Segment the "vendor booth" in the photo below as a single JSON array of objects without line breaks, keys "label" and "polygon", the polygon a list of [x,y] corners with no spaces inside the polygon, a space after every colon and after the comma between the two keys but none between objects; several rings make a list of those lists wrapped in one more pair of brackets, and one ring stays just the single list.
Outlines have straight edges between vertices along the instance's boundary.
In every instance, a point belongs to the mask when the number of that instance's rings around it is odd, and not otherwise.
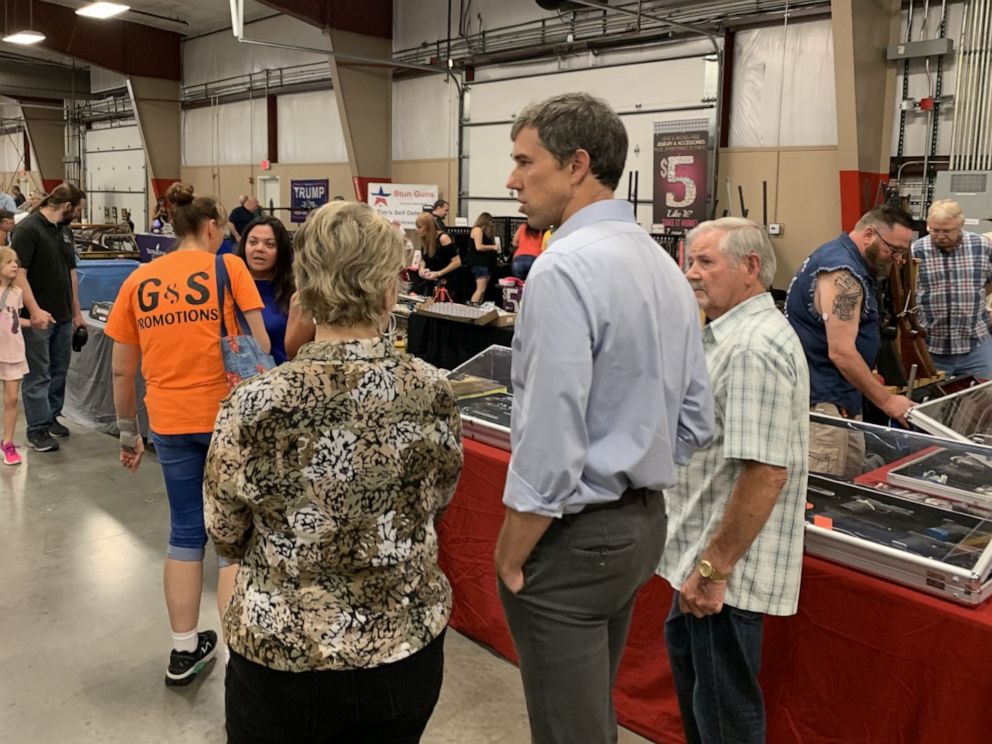
[{"label": "vendor booth", "polygon": [[[866,472],[849,481],[823,474],[812,477],[807,517],[807,546],[798,614],[788,618],[766,617],[761,680],[766,702],[769,742],[795,744],[942,742],[981,742],[992,728],[992,709],[987,704],[992,688],[985,649],[992,648],[992,603],[985,601],[989,579],[992,497],[987,512],[950,497],[893,485],[888,474],[938,449],[966,462],[958,466],[968,471],[992,467],[992,446],[856,423],[867,444]],[[509,460],[508,417],[483,403],[488,399],[512,400],[508,350],[493,347],[453,372],[452,381],[463,414],[465,465],[457,491],[440,525],[441,563],[455,590],[451,626],[514,662],[516,657],[498,597],[493,555],[504,512],[502,497]],[[684,736],[663,636],[664,623],[673,595],[668,583],[656,576],[640,591],[616,687],[615,698],[619,723],[657,742],[682,742]],[[820,417],[819,422],[848,427],[854,422]],[[972,409],[958,405],[958,422]],[[983,385],[972,397],[989,394]]]}]

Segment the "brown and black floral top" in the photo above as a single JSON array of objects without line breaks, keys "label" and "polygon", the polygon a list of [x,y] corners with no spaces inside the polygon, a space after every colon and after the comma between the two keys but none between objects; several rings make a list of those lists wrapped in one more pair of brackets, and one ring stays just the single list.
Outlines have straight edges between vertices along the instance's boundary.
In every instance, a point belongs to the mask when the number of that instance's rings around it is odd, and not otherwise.
[{"label": "brown and black floral top", "polygon": [[413,357],[399,355],[382,338],[345,342],[314,342],[303,347],[296,359],[239,385],[222,404],[207,460],[204,493],[205,523],[220,556],[241,562],[232,602],[223,619],[229,647],[246,658],[276,670],[293,671],[368,668],[400,660],[422,649],[444,629],[450,614],[452,589],[437,564],[438,546],[435,522],[452,497],[462,465],[460,416],[450,386],[440,371]]}]

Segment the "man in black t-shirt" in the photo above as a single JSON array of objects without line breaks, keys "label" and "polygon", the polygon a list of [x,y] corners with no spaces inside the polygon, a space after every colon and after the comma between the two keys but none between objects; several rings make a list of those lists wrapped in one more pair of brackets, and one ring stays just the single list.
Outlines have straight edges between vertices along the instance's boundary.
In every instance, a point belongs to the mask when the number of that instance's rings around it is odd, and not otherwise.
[{"label": "man in black t-shirt", "polygon": [[253,196],[247,197],[242,205],[232,210],[229,216],[229,228],[233,238],[236,242],[240,240],[245,228],[255,219],[260,216],[259,203],[257,199]]},{"label": "man in black t-shirt", "polygon": [[450,206],[448,202],[442,199],[438,199],[433,205],[432,209],[432,213],[435,219],[435,223],[439,232],[446,232],[447,228],[445,221],[449,213]]},{"label": "man in black t-shirt", "polygon": [[38,209],[20,222],[12,234],[12,243],[20,264],[17,282],[23,293],[24,317],[30,318],[31,326],[23,330],[29,371],[23,380],[22,391],[29,445],[37,451],[55,451],[60,446],[52,437],[67,437],[70,431],[57,420],[64,402],[66,373],[69,365],[73,329],[86,325],[79,304],[75,254],[69,223],[81,215],[86,195],[73,184],[61,184],[44,199]]}]

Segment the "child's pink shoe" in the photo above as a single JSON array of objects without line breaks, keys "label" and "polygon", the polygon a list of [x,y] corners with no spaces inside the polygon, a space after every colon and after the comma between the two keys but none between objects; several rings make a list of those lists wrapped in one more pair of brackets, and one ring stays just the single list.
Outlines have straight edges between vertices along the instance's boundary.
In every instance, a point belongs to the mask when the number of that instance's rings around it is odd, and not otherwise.
[{"label": "child's pink shoe", "polygon": [[3,442],[0,448],[3,452],[4,462],[7,465],[16,465],[21,464],[22,458],[13,442]]}]

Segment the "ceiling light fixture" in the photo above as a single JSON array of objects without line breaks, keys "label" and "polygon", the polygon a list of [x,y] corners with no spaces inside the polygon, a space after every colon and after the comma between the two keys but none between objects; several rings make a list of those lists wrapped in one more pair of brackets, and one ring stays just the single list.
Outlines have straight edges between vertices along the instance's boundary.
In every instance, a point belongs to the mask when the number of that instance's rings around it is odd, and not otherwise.
[{"label": "ceiling light fixture", "polygon": [[22,30],[3,37],[3,41],[9,43],[23,45],[30,45],[38,43],[46,39],[44,34],[40,32],[32,30]]},{"label": "ceiling light fixture", "polygon": [[112,2],[93,2],[75,11],[77,15],[98,19],[107,19],[116,16],[129,10],[130,6],[125,5]]},{"label": "ceiling light fixture", "polygon": [[[33,30],[33,2],[29,2],[29,26],[25,29],[20,29],[10,33],[5,23],[6,34],[2,40],[8,43],[23,45],[33,45],[45,40],[46,36],[39,31]],[[6,2],[5,4],[5,22],[6,20]]]}]

